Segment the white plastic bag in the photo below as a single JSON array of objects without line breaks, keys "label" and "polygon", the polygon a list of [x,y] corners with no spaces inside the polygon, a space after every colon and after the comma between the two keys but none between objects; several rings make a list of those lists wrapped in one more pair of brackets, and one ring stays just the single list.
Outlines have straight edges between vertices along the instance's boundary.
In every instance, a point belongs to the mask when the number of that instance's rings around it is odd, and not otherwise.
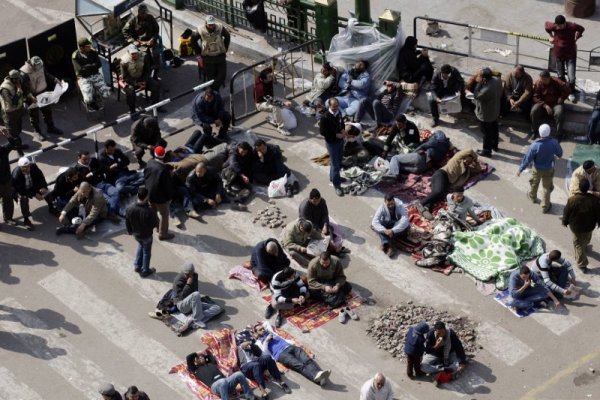
[{"label": "white plastic bag", "polygon": [[329,236],[326,236],[322,239],[317,239],[311,240],[307,246],[307,253],[310,255],[316,256],[321,254],[322,253],[327,250],[328,246],[329,246],[330,238]]},{"label": "white plastic bag", "polygon": [[271,181],[268,187],[267,193],[269,198],[273,198],[284,197],[286,196],[286,186],[288,179],[287,174],[282,177],[278,179]]},{"label": "white plastic bag", "polygon": [[290,130],[295,129],[297,126],[297,120],[292,110],[284,107],[282,108],[281,109],[281,118],[282,118],[285,129]]}]

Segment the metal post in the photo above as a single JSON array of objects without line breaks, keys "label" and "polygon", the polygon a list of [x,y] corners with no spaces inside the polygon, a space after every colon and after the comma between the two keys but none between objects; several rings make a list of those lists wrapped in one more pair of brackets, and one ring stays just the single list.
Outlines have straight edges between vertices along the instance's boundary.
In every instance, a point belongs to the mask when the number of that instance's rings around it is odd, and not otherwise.
[{"label": "metal post", "polygon": [[468,56],[471,57],[472,55],[472,28],[469,27],[468,30]]},{"label": "metal post", "polygon": [[95,154],[96,158],[99,158],[99,148],[98,144],[96,131],[94,131],[93,134],[94,146],[95,150]]},{"label": "metal post", "polygon": [[518,36],[516,36],[516,59],[515,64],[519,64],[519,53],[520,37]]},{"label": "metal post", "polygon": [[360,22],[371,24],[370,7],[370,0],[355,0],[355,12],[357,20]]}]

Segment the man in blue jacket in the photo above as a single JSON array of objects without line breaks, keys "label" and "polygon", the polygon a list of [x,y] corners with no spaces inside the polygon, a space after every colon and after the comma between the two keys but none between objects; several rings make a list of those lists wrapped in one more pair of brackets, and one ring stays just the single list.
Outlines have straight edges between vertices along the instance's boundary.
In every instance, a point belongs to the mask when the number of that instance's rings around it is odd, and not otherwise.
[{"label": "man in blue jacket", "polygon": [[393,194],[386,194],[384,198],[384,203],[378,208],[372,221],[372,229],[379,235],[381,242],[381,248],[390,258],[394,256],[393,241],[407,234],[410,227],[410,223],[408,217],[408,213],[402,201],[394,198]]},{"label": "man in blue jacket", "polygon": [[340,110],[346,115],[352,117],[357,111],[360,101],[368,97],[370,92],[371,80],[370,74],[367,70],[369,65],[367,61],[363,60],[357,62],[353,68],[345,70],[340,78],[339,85],[341,92],[337,98],[339,102]]},{"label": "man in blue jacket", "polygon": [[416,325],[409,328],[405,337],[404,350],[407,357],[407,376],[411,379],[424,375],[423,371],[421,369],[421,365],[423,354],[425,350],[425,336],[429,331],[429,326],[425,321],[421,321]]},{"label": "man in blue jacket", "polygon": [[528,199],[534,203],[538,203],[537,195],[539,184],[542,183],[543,195],[541,207],[543,213],[547,213],[551,209],[550,195],[553,190],[554,162],[556,157],[562,157],[563,151],[559,143],[556,139],[550,137],[551,127],[547,124],[542,124],[539,128],[540,139],[531,144],[519,167],[517,177],[533,162],[533,167],[531,171],[532,176],[530,180],[530,189],[527,195]]},{"label": "man in blue jacket", "polygon": [[[194,153],[201,153],[204,147],[211,148],[228,140],[226,136],[231,120],[231,115],[225,110],[223,101],[218,91],[208,88],[205,92],[198,94],[195,98],[192,105],[192,119],[194,123],[202,128],[203,132],[200,136],[198,132],[194,132],[194,136],[199,136],[196,140],[193,146]],[[218,129],[217,135],[214,135],[212,125]]]}]

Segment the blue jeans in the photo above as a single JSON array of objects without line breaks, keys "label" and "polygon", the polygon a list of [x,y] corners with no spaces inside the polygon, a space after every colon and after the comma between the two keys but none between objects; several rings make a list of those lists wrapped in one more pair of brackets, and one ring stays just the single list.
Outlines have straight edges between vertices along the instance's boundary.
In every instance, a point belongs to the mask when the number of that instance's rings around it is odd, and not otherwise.
[{"label": "blue jeans", "polygon": [[119,198],[119,193],[115,186],[105,182],[101,182],[96,185],[96,188],[100,190],[104,196],[107,202],[108,206],[108,210],[109,212],[117,215],[124,216],[124,213],[121,212]]},{"label": "blue jeans", "polygon": [[248,382],[242,372],[238,371],[228,377],[220,379],[213,383],[210,389],[222,399],[220,400],[229,400],[230,396],[230,393],[235,393],[235,389],[238,384],[242,385],[243,390],[246,395],[250,395],[253,393],[248,384]]},{"label": "blue jeans", "polygon": [[[380,239],[382,245],[389,245],[390,241],[401,237],[405,235],[406,233],[406,229],[405,231],[394,233],[393,234],[391,238],[389,236],[384,233],[377,232],[378,235]],[[394,225],[394,222],[390,221],[380,221],[381,224],[387,229],[392,229]]]},{"label": "blue jeans", "polygon": [[326,143],[327,150],[330,158],[330,174],[329,178],[335,188],[339,188],[341,185],[340,169],[341,171],[343,153],[344,143],[342,140],[340,140],[334,143]]},{"label": "blue jeans", "polygon": [[427,169],[426,156],[418,153],[414,153],[399,154],[392,157],[390,161],[390,165],[388,175],[393,176],[397,176],[401,173],[410,173],[419,174],[423,172]]},{"label": "blue jeans", "polygon": [[576,57],[571,59],[556,59],[556,67],[558,75],[561,80],[566,81],[565,76],[565,68],[570,87],[572,91],[575,89],[576,69]]},{"label": "blue jeans", "polygon": [[241,369],[245,376],[256,381],[260,387],[265,388],[266,386],[263,372],[268,371],[272,378],[277,382],[281,381],[281,374],[274,359],[269,355],[264,353],[257,359],[247,363],[242,366]]},{"label": "blue jeans", "polygon": [[178,212],[183,208],[186,213],[194,210],[193,199],[188,190],[185,186],[177,186],[175,193],[175,197],[176,201],[171,202],[170,209],[171,215],[174,215]]},{"label": "blue jeans", "polygon": [[338,96],[337,98],[339,102],[339,108],[344,114],[348,116],[352,116],[356,113],[359,106],[360,100],[355,98],[349,94],[345,96]]},{"label": "blue jeans", "polygon": [[142,171],[129,171],[120,174],[115,182],[115,186],[119,194],[136,194],[139,187],[144,184],[144,177]]},{"label": "blue jeans", "polygon": [[153,240],[152,236],[142,239],[136,239],[138,245],[134,262],[135,270],[137,272],[145,272],[149,271],[150,266],[151,252]]},{"label": "blue jeans", "polygon": [[444,370],[444,368],[449,368],[453,371],[457,370],[459,366],[459,360],[455,352],[451,350],[447,364],[449,365],[444,365],[444,360],[432,354],[425,353],[421,362],[421,369],[424,373],[431,374],[435,374]]},{"label": "blue jeans", "polygon": [[223,310],[219,305],[202,302],[200,293],[196,291],[191,294],[176,304],[178,310],[184,314],[191,314],[194,321],[205,323],[223,312]]},{"label": "blue jeans", "polygon": [[597,131],[597,126],[600,119],[600,109],[595,109],[592,113],[591,117],[588,123],[588,136],[589,144],[600,144],[600,136]]},{"label": "blue jeans", "polygon": [[536,285],[536,286],[528,288],[525,292],[520,295],[518,299],[513,298],[508,304],[509,306],[514,307],[518,309],[526,309],[533,306],[535,302],[539,302],[548,299],[548,290],[544,285],[540,286]]}]

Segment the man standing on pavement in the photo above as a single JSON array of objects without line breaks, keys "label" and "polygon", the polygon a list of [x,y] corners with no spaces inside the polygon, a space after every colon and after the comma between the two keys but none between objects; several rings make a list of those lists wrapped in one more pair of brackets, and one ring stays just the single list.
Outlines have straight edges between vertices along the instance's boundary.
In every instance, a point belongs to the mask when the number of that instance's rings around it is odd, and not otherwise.
[{"label": "man standing on pavement", "polygon": [[[209,15],[206,19],[206,23],[198,27],[196,36],[191,40],[195,45],[196,53],[202,56],[204,64],[204,69],[206,81],[214,80],[212,87],[216,92],[224,85],[227,74],[227,65],[226,56],[231,39],[230,34],[227,29],[224,28],[222,24],[217,22],[215,16]],[[199,49],[196,43],[199,38],[201,42]]]},{"label": "man standing on pavement", "polygon": [[572,237],[576,262],[579,269],[585,274],[588,270],[587,247],[591,240],[593,231],[597,226],[600,226],[600,203],[597,197],[589,193],[590,184],[588,180],[581,180],[579,183],[579,189],[577,193],[570,196],[563,211],[562,224],[569,227],[572,233]]},{"label": "man standing on pavement", "polygon": [[134,264],[135,272],[139,273],[141,277],[146,277],[156,272],[155,268],[150,268],[150,263],[153,238],[153,228],[158,230],[159,224],[159,220],[155,211],[150,208],[148,201],[149,191],[144,187],[140,187],[137,194],[137,202],[127,209],[125,222],[128,234],[133,235],[138,243]]},{"label": "man standing on pavement", "polygon": [[155,158],[149,161],[144,171],[145,185],[149,192],[149,199],[152,209],[160,214],[159,237],[159,241],[168,240],[174,237],[173,233],[169,233],[169,206],[174,194],[175,186],[172,175],[172,166],[163,162],[166,152],[165,148],[161,146],[157,146],[154,150],[154,154]]},{"label": "man standing on pavement", "polygon": [[565,76],[565,68],[568,78],[569,84],[571,91],[569,98],[571,102],[576,103],[575,88],[576,78],[577,40],[582,37],[585,28],[573,22],[567,22],[563,15],[557,15],[553,24],[551,21],[545,22],[545,30],[550,36],[549,42],[553,44],[552,50],[556,60],[556,68],[559,78],[564,82],[566,81]]},{"label": "man standing on pavement", "polygon": [[485,157],[492,157],[492,151],[498,151],[499,133],[498,123],[502,94],[502,85],[499,79],[492,76],[492,72],[490,68],[483,68],[481,72],[481,78],[474,90],[475,106],[476,104],[475,114],[481,125],[481,131],[483,135],[483,141],[482,150],[477,151],[478,154]]},{"label": "man standing on pavement", "polygon": [[[14,208],[13,197],[13,188],[11,171],[10,169],[9,154],[12,149],[12,147],[10,143],[0,146],[0,200],[2,203],[2,209],[4,222],[13,225],[16,223],[13,219]],[[0,135],[8,137],[8,131],[5,127],[0,127]]]},{"label": "man standing on pavement", "polygon": [[344,145],[345,131],[345,126],[341,112],[339,110],[339,102],[336,97],[329,99],[329,106],[327,111],[319,121],[320,135],[325,137],[326,145],[330,160],[330,169],[329,178],[333,185],[337,195],[341,197],[345,194],[341,187],[342,179],[340,175]]},{"label": "man standing on pavement", "polygon": [[8,129],[9,136],[8,140],[14,150],[21,156],[25,155],[23,151],[29,148],[29,145],[23,144],[21,139],[22,125],[26,102],[33,103],[37,101],[34,96],[25,92],[22,83],[21,73],[17,70],[11,70],[0,85],[0,105],[3,123]]},{"label": "man standing on pavement", "polygon": [[565,117],[563,104],[570,92],[569,87],[563,82],[559,78],[551,77],[548,70],[542,70],[539,75],[540,78],[534,83],[533,90],[533,100],[534,104],[531,110],[531,120],[532,136],[538,131],[539,127],[545,118],[551,117],[555,120],[556,126],[556,138],[560,141],[563,137],[563,125]]},{"label": "man standing on pavement", "polygon": [[556,139],[550,137],[551,128],[548,124],[544,124],[539,127],[539,132],[540,138],[530,145],[526,154],[522,160],[517,173],[517,177],[533,162],[533,167],[531,171],[530,188],[527,194],[528,199],[534,203],[538,203],[537,194],[539,185],[541,180],[543,191],[543,195],[541,207],[543,213],[547,213],[551,207],[550,196],[553,189],[554,163],[555,157],[559,158],[562,157],[563,152],[562,148]]}]

